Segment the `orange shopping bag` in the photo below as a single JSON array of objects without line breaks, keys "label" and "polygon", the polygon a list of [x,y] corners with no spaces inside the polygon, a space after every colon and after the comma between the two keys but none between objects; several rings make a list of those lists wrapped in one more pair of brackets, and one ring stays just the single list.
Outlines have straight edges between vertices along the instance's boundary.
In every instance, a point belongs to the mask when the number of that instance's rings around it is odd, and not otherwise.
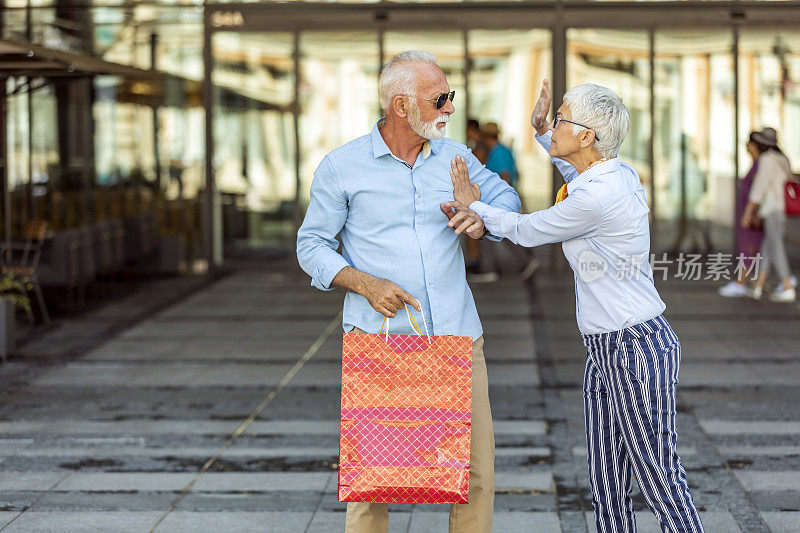
[{"label": "orange shopping bag", "polygon": [[436,336],[423,335],[406,305],[409,321],[418,335],[389,334],[388,325],[385,334],[345,333],[343,341],[341,419],[338,500],[344,502],[436,503],[464,503],[468,502],[472,384],[472,337]]}]

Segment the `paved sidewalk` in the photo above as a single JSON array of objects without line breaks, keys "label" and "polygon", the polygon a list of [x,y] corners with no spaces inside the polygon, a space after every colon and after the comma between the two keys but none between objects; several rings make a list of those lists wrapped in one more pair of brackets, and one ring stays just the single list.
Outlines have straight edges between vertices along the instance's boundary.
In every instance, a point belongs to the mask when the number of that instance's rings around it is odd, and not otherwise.
[{"label": "paved sidewalk", "polygon": [[[54,363],[28,355],[0,368],[0,379],[7,389],[0,412],[0,531],[151,531],[236,531],[342,532],[345,506],[336,501],[341,330],[338,317],[342,295],[313,290],[298,274],[241,270],[170,306],[73,358],[60,358]],[[672,323],[685,346],[680,389],[680,450],[708,532],[800,531],[800,371],[798,309],[794,306],[718,299],[711,284],[700,282],[660,283]],[[497,447],[497,486],[495,532],[593,532],[585,462],[580,390],[584,354],[575,323],[571,273],[541,274],[531,286],[508,282],[473,287],[484,326]],[[447,506],[393,505],[390,532],[427,532],[447,531]],[[641,533],[659,531],[647,510],[637,513]],[[255,418],[227,450],[226,443],[255,412]]]}]

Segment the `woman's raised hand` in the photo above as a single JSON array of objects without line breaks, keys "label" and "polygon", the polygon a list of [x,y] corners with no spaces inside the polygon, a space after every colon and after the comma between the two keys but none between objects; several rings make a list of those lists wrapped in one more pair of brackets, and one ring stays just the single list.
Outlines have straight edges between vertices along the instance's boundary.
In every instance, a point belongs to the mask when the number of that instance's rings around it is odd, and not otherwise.
[{"label": "woman's raised hand", "polygon": [[538,135],[542,135],[547,132],[548,127],[547,116],[549,112],[551,103],[551,95],[549,82],[546,78],[543,82],[539,97],[535,105],[531,118],[531,124],[536,130]]}]

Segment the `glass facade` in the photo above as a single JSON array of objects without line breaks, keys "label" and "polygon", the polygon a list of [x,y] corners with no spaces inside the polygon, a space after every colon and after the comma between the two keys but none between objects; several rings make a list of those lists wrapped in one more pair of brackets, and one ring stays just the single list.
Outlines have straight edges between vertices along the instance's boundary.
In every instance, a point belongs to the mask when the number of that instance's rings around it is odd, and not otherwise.
[{"label": "glass facade", "polygon": [[[46,218],[55,231],[103,220],[155,213],[162,234],[184,235],[190,258],[209,258],[207,243],[215,242],[226,255],[254,249],[291,250],[315,169],[327,151],[369,131],[380,116],[376,86],[381,63],[399,51],[421,47],[436,55],[457,98],[448,136],[464,143],[467,118],[499,124],[501,141],[513,149],[520,174],[519,190],[527,211],[547,207],[552,201],[552,172],[528,122],[543,77],[565,88],[588,81],[610,87],[623,97],[631,113],[631,129],[620,154],[636,167],[649,194],[657,249],[701,251],[731,249],[736,176],[751,167],[744,145],[750,130],[771,126],[778,129],[782,146],[796,168],[800,163],[800,14],[795,28],[762,25],[694,27],[690,8],[676,9],[659,27],[635,23],[636,10],[619,11],[619,24],[570,24],[570,12],[560,16],[555,4],[529,8],[504,5],[484,12],[479,4],[465,4],[448,14],[456,23],[435,26],[424,4],[408,4],[395,12],[376,12],[367,19],[332,23],[275,11],[268,2],[217,12],[200,3],[180,5],[165,3],[77,8],[60,1],[7,0],[2,11],[2,39],[69,53],[71,58],[40,73],[19,67],[5,72],[5,171],[11,210],[2,217],[4,230],[17,235],[31,218]],[[210,115],[213,137],[213,196],[206,195],[206,145],[203,85],[206,72],[212,85]],[[205,29],[211,37],[208,65],[204,61]],[[216,241],[208,241],[209,221],[218,235]],[[84,67],[82,57],[103,60]],[[330,5],[325,12],[336,16],[337,5]],[[496,23],[508,11],[508,25]]]}]

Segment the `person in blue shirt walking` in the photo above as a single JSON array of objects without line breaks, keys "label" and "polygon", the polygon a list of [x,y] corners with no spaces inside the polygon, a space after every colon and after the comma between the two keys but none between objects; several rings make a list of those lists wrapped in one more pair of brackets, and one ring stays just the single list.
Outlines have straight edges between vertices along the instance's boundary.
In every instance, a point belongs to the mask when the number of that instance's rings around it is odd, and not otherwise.
[{"label": "person in blue shirt walking", "polygon": [[[423,313],[434,335],[470,336],[473,340],[473,376],[469,503],[450,507],[450,532],[491,532],[494,494],[494,442],[481,323],[466,278],[464,259],[457,236],[448,226],[448,219],[456,214],[444,204],[453,199],[453,185],[449,173],[455,159],[468,168],[488,204],[509,211],[519,211],[521,204],[517,193],[496,174],[486,169],[465,146],[445,137],[449,117],[455,110],[451,88],[432,54],[422,51],[408,51],[391,58],[379,77],[379,99],[385,115],[368,134],[339,147],[325,156],[314,174],[308,210],[297,237],[297,254],[300,265],[311,277],[311,285],[326,291],[335,287],[346,291],[343,313],[343,330],[379,333],[384,317],[394,317],[403,308]],[[381,503],[348,503],[345,529],[349,532],[386,532],[388,527],[388,505]],[[487,233],[482,223],[459,226],[468,237],[501,240]],[[411,327],[399,321],[391,327],[393,333],[415,334]]]},{"label": "person in blue shirt walking", "polygon": [[488,157],[486,163],[486,167],[490,170],[496,173],[508,183],[516,189],[518,184],[518,175],[516,163],[511,149],[499,141],[500,130],[498,124],[493,122],[488,122],[480,129],[483,135],[488,148]]},{"label": "person in blue shirt walking", "polygon": [[703,527],[686,481],[686,474],[677,453],[676,396],[681,344],[662,313],[666,307],[654,286],[649,257],[650,250],[648,208],[643,186],[634,168],[617,156],[629,126],[629,114],[621,99],[610,89],[591,84],[578,85],[567,92],[549,128],[546,119],[550,105],[550,87],[546,79],[531,119],[539,142],[548,152],[567,182],[552,208],[528,214],[514,213],[482,202],[480,183],[469,181],[469,171],[461,164],[452,176],[455,200],[447,204],[459,211],[449,222],[458,234],[465,224],[474,225],[482,221],[491,233],[527,247],[559,242],[574,273],[577,321],[587,352],[583,389],[590,480],[597,532],[636,532],[634,512],[630,496],[632,473],[636,475],[643,497],[665,531],[702,533]]}]

